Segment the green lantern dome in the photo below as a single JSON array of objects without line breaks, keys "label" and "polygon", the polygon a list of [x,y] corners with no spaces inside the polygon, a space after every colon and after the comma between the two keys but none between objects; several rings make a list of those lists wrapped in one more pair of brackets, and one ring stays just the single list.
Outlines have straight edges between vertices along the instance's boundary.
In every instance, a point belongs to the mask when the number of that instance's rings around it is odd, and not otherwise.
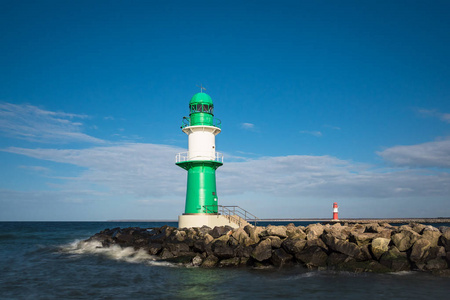
[{"label": "green lantern dome", "polygon": [[204,93],[196,93],[191,99],[189,105],[198,104],[206,104],[212,106],[213,104],[211,97],[208,94]]}]

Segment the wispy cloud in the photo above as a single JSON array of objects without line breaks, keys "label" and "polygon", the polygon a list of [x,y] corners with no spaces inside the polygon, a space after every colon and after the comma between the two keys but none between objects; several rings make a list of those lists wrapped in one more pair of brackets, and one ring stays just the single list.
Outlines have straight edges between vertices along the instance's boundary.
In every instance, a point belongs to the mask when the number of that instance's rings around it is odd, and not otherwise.
[{"label": "wispy cloud", "polygon": [[[317,156],[294,155],[290,156],[267,157],[227,163],[218,170],[218,184],[221,195],[241,195],[248,193],[287,197],[305,196],[322,198],[344,197],[357,199],[362,197],[371,198],[391,197],[434,196],[444,197],[450,193],[450,175],[446,173],[419,169],[410,170],[379,168],[370,165],[360,164],[330,156]],[[185,192],[186,172],[174,165],[174,155],[185,150],[177,147],[162,145],[131,143],[122,145],[76,150],[8,148],[2,150],[9,152],[45,160],[76,165],[85,169],[77,177],[65,179],[65,184],[59,186],[60,189],[76,190],[78,188],[95,185],[113,197],[124,195],[136,199],[156,200],[161,197],[174,195],[182,200]]]},{"label": "wispy cloud", "polygon": [[55,112],[44,110],[32,105],[22,104],[0,103],[0,133],[6,136],[35,142],[46,143],[60,143],[77,142],[100,143],[104,143],[103,140],[90,136],[82,132],[83,123],[74,120],[87,119],[86,115],[71,114],[62,112]]},{"label": "wispy cloud", "polygon": [[388,162],[396,166],[409,167],[420,167],[450,168],[450,139],[448,136],[446,139],[414,145],[404,146],[395,146],[376,153],[384,158]]},{"label": "wispy cloud", "polygon": [[322,132],[320,131],[310,131],[304,130],[299,132],[303,134],[312,135],[317,137],[321,137],[322,136]]},{"label": "wispy cloud", "polygon": [[335,130],[341,130],[341,128],[336,126],[329,125],[325,124],[327,125],[323,125],[323,127]]},{"label": "wispy cloud", "polygon": [[255,125],[252,123],[241,123],[241,128],[242,128],[246,130],[251,130],[249,131],[255,130]]},{"label": "wispy cloud", "polygon": [[39,159],[78,166],[84,169],[76,178],[62,178],[66,183],[58,188],[68,188],[83,187],[94,185],[105,188],[113,195],[122,194],[132,195],[136,197],[152,196],[157,197],[164,195],[184,194],[185,171],[175,166],[174,162],[176,153],[185,151],[185,149],[170,146],[149,144],[130,143],[105,147],[97,147],[85,149],[32,149],[11,147],[1,150],[3,151],[27,156]]},{"label": "wispy cloud", "polygon": [[20,166],[19,167],[19,168],[33,171],[38,172],[46,172],[50,171],[50,169],[46,167],[38,166],[30,166],[22,165]]},{"label": "wispy cloud", "polygon": [[449,123],[450,123],[450,113],[442,113],[436,110],[433,110],[420,108],[416,110],[418,114],[425,117],[434,117],[439,119],[444,122]]}]

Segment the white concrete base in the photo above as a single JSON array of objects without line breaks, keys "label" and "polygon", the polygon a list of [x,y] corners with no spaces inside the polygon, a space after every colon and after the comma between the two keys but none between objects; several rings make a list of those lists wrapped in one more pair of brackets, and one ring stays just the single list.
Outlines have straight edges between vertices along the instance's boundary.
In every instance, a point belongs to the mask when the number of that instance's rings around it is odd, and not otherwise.
[{"label": "white concrete base", "polygon": [[205,225],[213,229],[215,226],[223,226],[227,225],[235,228],[239,228],[238,224],[231,222],[225,216],[221,215],[213,215],[199,214],[197,215],[180,215],[178,218],[178,228],[184,228],[201,227]]}]

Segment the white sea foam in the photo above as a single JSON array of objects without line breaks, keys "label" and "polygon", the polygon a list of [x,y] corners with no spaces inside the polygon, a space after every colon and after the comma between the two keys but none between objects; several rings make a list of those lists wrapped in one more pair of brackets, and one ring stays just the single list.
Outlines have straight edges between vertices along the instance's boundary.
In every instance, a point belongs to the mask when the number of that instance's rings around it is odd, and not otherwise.
[{"label": "white sea foam", "polygon": [[69,244],[61,246],[60,250],[63,252],[75,255],[75,256],[88,255],[101,255],[113,260],[124,261],[131,263],[143,263],[154,266],[171,266],[173,267],[178,265],[172,263],[161,261],[157,261],[157,257],[149,254],[143,249],[136,250],[131,247],[123,248],[119,246],[115,245],[108,247],[103,247],[101,242],[95,241],[89,241],[89,242],[77,240]]},{"label": "white sea foam", "polygon": [[413,271],[399,271],[397,272],[390,272],[389,274],[400,276],[408,275],[417,273]]}]

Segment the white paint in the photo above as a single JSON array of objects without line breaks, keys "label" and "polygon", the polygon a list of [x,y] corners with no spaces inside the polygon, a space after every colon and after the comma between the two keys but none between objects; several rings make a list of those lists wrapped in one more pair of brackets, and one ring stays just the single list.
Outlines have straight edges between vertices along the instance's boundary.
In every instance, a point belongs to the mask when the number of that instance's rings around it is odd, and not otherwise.
[{"label": "white paint", "polygon": [[201,214],[197,215],[180,215],[178,218],[178,228],[184,228],[201,227],[205,225],[213,229],[215,226],[223,226],[227,225],[235,228],[239,228],[239,225],[234,223],[230,222],[228,218],[222,215],[212,215]]},{"label": "white paint", "polygon": [[338,208],[335,208],[334,207],[333,212],[337,213],[338,212]]},{"label": "white paint", "polygon": [[183,128],[183,132],[188,133],[188,160],[216,160],[215,141],[215,135],[221,132],[220,128],[212,126],[191,126]]}]

